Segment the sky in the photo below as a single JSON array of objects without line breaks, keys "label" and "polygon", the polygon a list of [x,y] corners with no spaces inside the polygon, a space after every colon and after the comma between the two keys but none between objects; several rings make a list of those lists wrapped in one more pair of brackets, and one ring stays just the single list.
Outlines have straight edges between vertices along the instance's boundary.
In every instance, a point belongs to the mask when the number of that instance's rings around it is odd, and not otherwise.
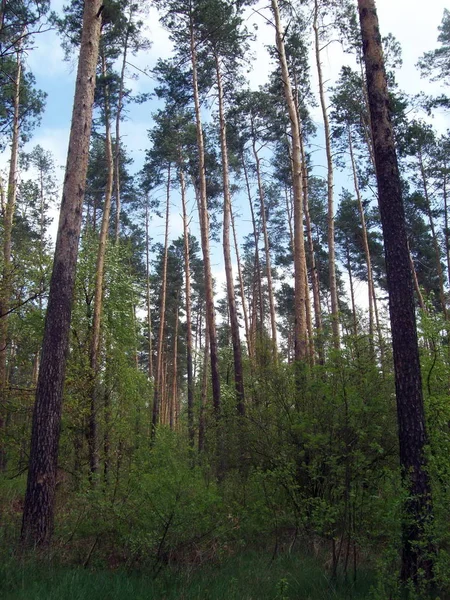
[{"label": "sky", "polygon": [[[45,112],[41,124],[26,149],[30,149],[37,144],[52,152],[55,159],[59,184],[61,189],[67,149],[75,81],[76,61],[66,62],[56,32],[49,31],[36,37],[33,49],[28,52],[27,65],[36,77],[37,86],[48,94]],[[443,0],[430,0],[425,3],[421,0],[378,0],[377,5],[381,34],[385,35],[390,32],[399,40],[403,51],[403,66],[397,71],[397,79],[401,89],[412,94],[422,91],[429,93],[441,93],[440,86],[421,79],[415,66],[419,57],[426,51],[437,47],[438,28],[445,8],[450,5]],[[138,79],[127,82],[134,92],[152,92],[155,80],[141,71],[149,73],[159,58],[168,58],[173,50],[167,34],[158,23],[157,11],[152,6],[146,19],[147,35],[153,43],[150,50],[129,59],[136,69],[130,67],[129,72],[140,75]],[[248,28],[258,26],[258,39],[252,45],[253,56],[249,74],[250,85],[255,89],[267,80],[269,63],[266,45],[274,43],[274,32],[261,15],[270,15],[265,3],[254,6],[259,10],[249,9],[247,15]],[[150,102],[143,105],[135,105],[129,108],[128,119],[122,124],[122,136],[133,158],[136,171],[142,166],[148,144],[148,130],[151,125],[151,114],[156,106]],[[331,86],[342,65],[350,62],[349,57],[343,53],[338,43],[333,43],[322,54],[324,78]],[[181,220],[178,207],[174,209],[171,219],[171,238],[177,237],[181,232]],[[215,246],[213,250],[215,275],[220,283],[224,278],[219,249]],[[441,132],[449,127],[448,116],[442,111],[433,115],[434,124]],[[163,227],[156,219],[153,224],[155,241],[162,237]],[[65,0],[52,0],[52,9],[59,12]],[[240,236],[249,231],[249,224],[242,218]],[[320,114],[318,110],[312,115],[318,126],[318,137],[320,134]],[[5,168],[9,157],[6,152],[0,159],[0,167]],[[54,237],[57,224],[57,208],[54,212],[55,218],[51,230]],[[313,80],[313,86],[317,86],[317,81]]]}]

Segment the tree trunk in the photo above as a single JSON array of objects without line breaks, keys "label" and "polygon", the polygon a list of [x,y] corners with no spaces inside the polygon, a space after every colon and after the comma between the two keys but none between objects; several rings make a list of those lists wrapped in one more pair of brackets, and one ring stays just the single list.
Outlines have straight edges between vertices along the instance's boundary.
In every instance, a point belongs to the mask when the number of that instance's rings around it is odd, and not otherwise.
[{"label": "tree trunk", "polygon": [[29,469],[21,534],[22,542],[31,545],[43,545],[50,541],[53,529],[55,489],[64,377],[68,347],[72,304],[87,168],[96,75],[96,68],[101,27],[101,0],[94,0],[85,4],[80,52],[66,170],[53,269],[51,280],[43,343],[41,364],[33,416]]},{"label": "tree trunk", "polygon": [[233,234],[234,246],[237,264],[238,275],[242,307],[243,311],[244,323],[247,346],[249,356],[252,357],[253,350],[249,324],[247,303],[245,295],[243,278],[240,257],[233,212],[232,213],[232,208],[230,205],[230,215]]},{"label": "tree trunk", "polygon": [[[90,364],[92,380],[92,388],[89,421],[89,459],[91,475],[97,474],[99,467],[98,442],[98,381],[100,361],[100,338],[103,307],[105,262],[109,228],[111,201],[113,188],[114,168],[110,122],[110,109],[109,86],[106,84],[104,92],[105,142],[105,154],[107,166],[107,177],[102,219],[97,257],[92,332],[90,352]],[[107,69],[105,56],[103,51],[101,55],[102,69],[102,76],[106,79]]]},{"label": "tree trunk", "polygon": [[296,361],[305,361],[308,355],[305,299],[306,295],[305,282],[305,267],[306,263],[305,254],[303,224],[303,201],[301,155],[300,125],[292,91],[284,44],[284,35],[282,31],[277,0],[270,0],[275,20],[276,36],[276,44],[282,74],[283,88],[291,125],[292,147],[292,170],[294,201],[294,249],[295,305],[295,335],[294,344]]},{"label": "tree trunk", "polygon": [[125,70],[127,62],[128,45],[132,15],[137,5],[130,3],[129,21],[127,25],[124,43],[123,44],[122,65],[121,70],[115,127],[115,142],[114,165],[115,181],[114,181],[116,205],[115,226],[115,242],[118,243],[120,232],[120,215],[121,209],[120,186],[120,123],[123,105]]},{"label": "tree trunk", "polygon": [[234,281],[231,256],[230,235],[231,209],[231,201],[229,177],[228,150],[226,136],[226,123],[224,111],[224,98],[219,58],[216,53],[215,57],[216,79],[218,94],[220,136],[222,167],[222,175],[224,198],[223,225],[223,246],[227,294],[233,352],[236,401],[237,410],[240,415],[244,415],[245,411],[244,388],[242,364],[242,354],[236,305]]},{"label": "tree trunk", "polygon": [[367,231],[365,219],[364,208],[362,202],[353,150],[353,144],[350,125],[348,125],[348,137],[349,149],[351,161],[355,193],[356,195],[362,230],[363,244],[367,269],[368,285],[369,326],[369,344],[373,355],[374,323],[374,286],[370,252],[368,241]]},{"label": "tree trunk", "polygon": [[148,338],[148,377],[151,382],[153,379],[153,352],[152,335],[151,312],[150,280],[150,257],[149,255],[150,251],[149,228],[149,216],[148,197],[146,201],[145,214],[146,240],[146,302],[147,316]]},{"label": "tree trunk", "polygon": [[3,260],[2,277],[0,289],[0,436],[1,440],[0,447],[0,472],[6,468],[6,450],[3,445],[4,436],[3,432],[6,426],[6,411],[7,379],[8,328],[9,318],[8,314],[12,290],[12,276],[11,253],[13,224],[17,190],[17,172],[20,126],[19,114],[20,104],[20,90],[22,69],[21,60],[21,51],[19,48],[16,53],[17,65],[16,76],[14,84],[14,110],[10,165],[3,224]]},{"label": "tree trunk", "polygon": [[184,258],[185,280],[185,297],[186,319],[186,349],[187,371],[187,398],[188,420],[188,432],[190,444],[192,448],[194,444],[194,391],[193,368],[192,343],[192,327],[191,304],[191,288],[190,265],[190,251],[189,234],[188,219],[186,203],[186,187],[182,162],[180,157],[179,171],[182,205],[184,240]]},{"label": "tree trunk", "polygon": [[339,329],[338,299],[337,292],[335,257],[334,211],[334,193],[333,170],[330,127],[327,111],[324,89],[322,69],[320,57],[320,52],[318,22],[318,0],[315,0],[314,9],[314,18],[313,27],[315,35],[315,52],[316,62],[319,84],[319,95],[324,125],[325,143],[327,162],[327,185],[328,207],[328,217],[327,221],[328,227],[329,276],[333,340],[334,347],[339,350],[339,340],[340,336]]},{"label": "tree trunk", "polygon": [[170,208],[171,166],[169,162],[167,178],[166,201],[165,235],[161,295],[160,316],[159,324],[158,343],[156,362],[156,377],[155,381],[154,394],[152,418],[152,426],[151,439],[154,440],[156,433],[156,428],[159,422],[160,417],[160,413],[163,397],[163,354],[164,338],[167,285],[168,246]]},{"label": "tree trunk", "polygon": [[207,367],[209,359],[209,331],[206,326],[205,333],[204,358],[203,363],[200,404],[199,422],[198,443],[198,447],[199,453],[203,452],[205,448],[205,434],[206,428],[205,417],[207,396],[208,384],[208,371]]},{"label": "tree trunk", "polygon": [[255,159],[258,189],[260,201],[260,208],[261,220],[264,242],[264,247],[266,263],[266,269],[271,325],[271,330],[273,349],[273,354],[275,360],[277,356],[277,339],[276,316],[274,295],[273,291],[272,270],[271,265],[270,248],[267,225],[264,189],[263,189],[260,164],[260,159],[256,147],[256,139],[253,137],[253,154]]},{"label": "tree trunk", "polygon": [[216,418],[220,418],[221,405],[220,379],[218,361],[218,347],[215,314],[209,240],[209,221],[207,200],[203,134],[200,109],[197,73],[197,56],[194,32],[193,17],[191,13],[190,20],[190,44],[194,102],[195,108],[196,126],[199,166],[199,213],[204,270],[205,288],[206,318],[206,324],[209,331],[210,355],[213,402]]},{"label": "tree trunk", "polygon": [[427,441],[414,305],[413,286],[409,258],[401,184],[389,108],[389,101],[378,21],[374,0],[358,0],[372,129],[379,197],[379,204],[384,238],[395,375],[401,468],[403,480],[408,492],[404,507],[402,567],[401,574],[403,582],[412,579],[416,584],[421,570],[427,579],[432,577],[431,546],[426,529],[432,514],[431,490],[426,465],[425,448]]}]

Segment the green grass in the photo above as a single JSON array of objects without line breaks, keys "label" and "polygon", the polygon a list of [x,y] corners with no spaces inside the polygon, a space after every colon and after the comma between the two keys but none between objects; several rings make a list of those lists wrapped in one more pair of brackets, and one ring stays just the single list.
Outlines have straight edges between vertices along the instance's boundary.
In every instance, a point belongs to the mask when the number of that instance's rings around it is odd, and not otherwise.
[{"label": "green grass", "polygon": [[208,565],[201,568],[177,570],[167,568],[160,573],[156,579],[147,574],[128,574],[123,571],[93,571],[79,567],[66,567],[52,566],[47,563],[20,563],[11,561],[0,566],[0,597],[4,600],[170,600],[334,600],[368,599],[370,586],[375,582],[366,573],[360,575],[356,585],[344,582],[332,583],[327,574],[315,561],[295,555],[278,557],[271,562],[270,555],[259,553],[247,553],[227,560],[219,566]]}]

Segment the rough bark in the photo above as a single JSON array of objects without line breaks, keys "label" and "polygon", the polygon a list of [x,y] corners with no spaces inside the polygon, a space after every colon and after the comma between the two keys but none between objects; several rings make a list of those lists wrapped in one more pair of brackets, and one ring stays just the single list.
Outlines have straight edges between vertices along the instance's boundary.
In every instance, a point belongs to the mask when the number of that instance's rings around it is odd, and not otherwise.
[{"label": "rough bark", "polygon": [[416,582],[421,570],[426,577],[431,577],[431,550],[426,529],[432,514],[431,489],[426,467],[425,447],[427,442],[413,292],[413,284],[410,266],[400,177],[390,115],[387,87],[378,21],[374,0],[358,0],[364,54],[379,198],[379,203],[384,239],[394,362],[400,455],[403,481],[409,493],[404,506],[402,566],[401,575],[403,581],[410,579]]},{"label": "rough bark", "polygon": [[305,281],[306,283],[305,271],[306,259],[305,254],[303,224],[303,201],[300,126],[291,85],[284,44],[284,34],[281,27],[279,10],[277,0],[271,0],[272,11],[275,19],[276,43],[282,76],[284,94],[291,125],[292,149],[292,171],[294,202],[294,256],[295,300],[295,335],[294,344],[296,361],[305,361],[308,357],[305,295],[306,297]]},{"label": "rough bark", "polygon": [[244,416],[245,410],[244,388],[242,362],[242,354],[239,330],[239,323],[237,313],[233,273],[231,255],[230,235],[231,213],[231,200],[229,176],[228,151],[226,135],[226,122],[224,108],[224,96],[220,63],[217,53],[215,59],[216,81],[218,92],[219,120],[222,170],[222,178],[224,199],[223,216],[223,246],[226,281],[227,295],[230,323],[233,350],[234,374],[237,412]]},{"label": "rough bark", "polygon": [[80,53],[65,178],[46,319],[40,368],[33,417],[29,468],[21,535],[23,544],[42,545],[49,542],[53,531],[55,490],[64,378],[68,346],[79,239],[82,219],[82,208],[85,188],[96,76],[96,68],[101,27],[101,0],[93,0],[85,5]]}]

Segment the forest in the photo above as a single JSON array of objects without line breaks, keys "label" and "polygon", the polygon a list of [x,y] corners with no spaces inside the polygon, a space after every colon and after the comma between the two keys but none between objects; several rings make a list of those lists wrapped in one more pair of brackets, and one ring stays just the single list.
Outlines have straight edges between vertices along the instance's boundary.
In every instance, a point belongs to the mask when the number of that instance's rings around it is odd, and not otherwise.
[{"label": "forest", "polygon": [[[419,57],[414,69],[422,91],[414,95],[401,89],[402,47],[378,17],[374,0],[70,0],[0,0],[0,596],[6,600],[32,599],[341,600],[450,599],[450,138],[444,124],[450,104],[450,9],[435,23],[434,44]],[[65,124],[68,148],[63,172],[51,151],[35,141],[52,92],[40,89],[31,67],[45,32],[52,32],[65,60],[74,70],[72,119]],[[144,159],[136,160],[136,143],[127,128],[137,110],[146,115]],[[343,58],[337,72],[329,73],[330,54]],[[150,68],[143,66],[150,51],[158,57]],[[137,83],[151,82],[144,92]]]}]

